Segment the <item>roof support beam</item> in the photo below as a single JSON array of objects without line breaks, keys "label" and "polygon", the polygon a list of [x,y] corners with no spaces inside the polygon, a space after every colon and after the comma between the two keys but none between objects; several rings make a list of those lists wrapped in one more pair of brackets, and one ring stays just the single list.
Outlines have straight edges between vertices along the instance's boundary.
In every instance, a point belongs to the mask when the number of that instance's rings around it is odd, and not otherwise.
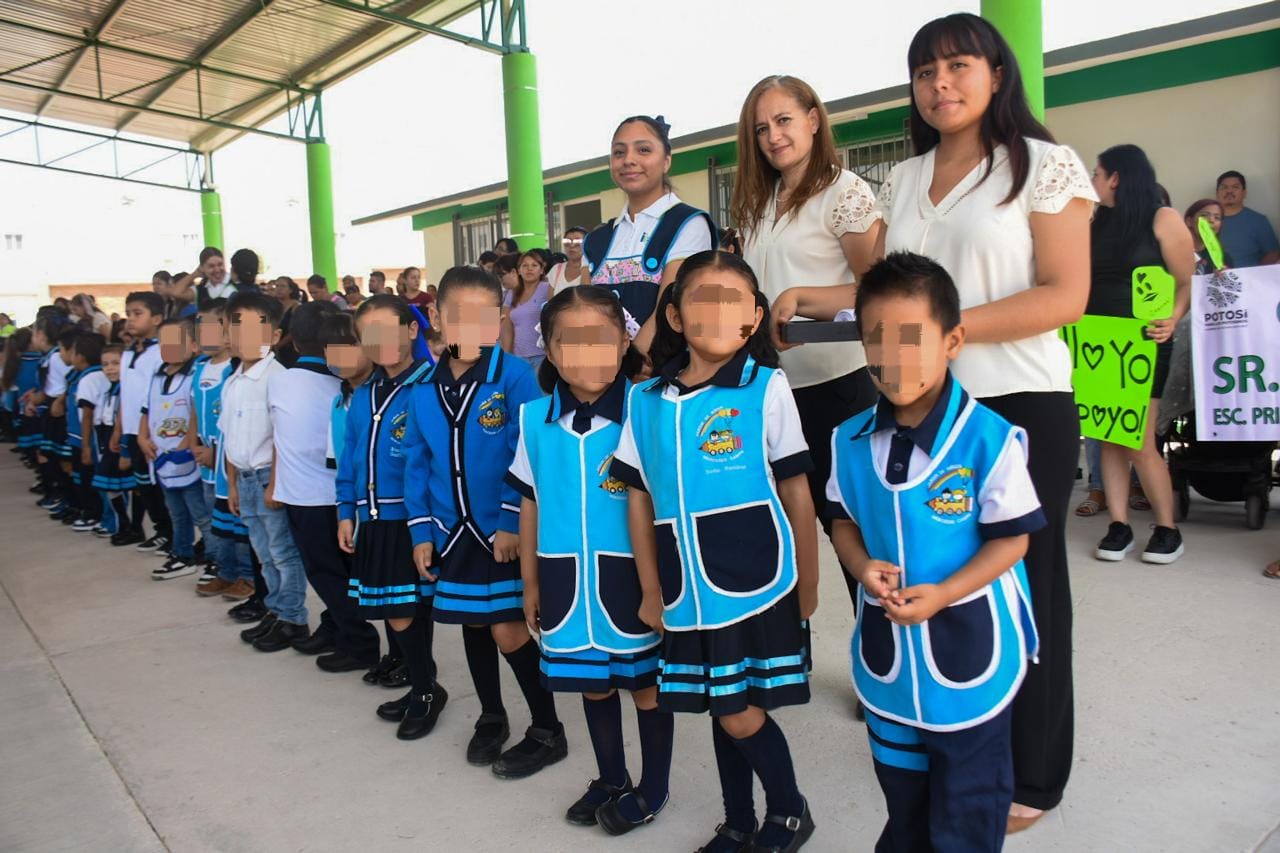
[{"label": "roof support beam", "polygon": [[501,55],[506,52],[502,45],[451,31],[445,28],[425,23],[409,17],[386,11],[382,8],[355,0],[318,0],[323,4],[414,30],[424,34],[433,35],[476,48]]},{"label": "roof support beam", "polygon": [[[128,0],[113,0],[112,4],[104,13],[95,27],[85,32],[86,39],[96,40],[104,36],[119,17]],[[54,84],[54,89],[61,89],[76,72],[88,51],[88,44],[79,48],[78,52]],[[51,95],[45,97],[37,107],[34,114],[41,116],[55,97]]]}]

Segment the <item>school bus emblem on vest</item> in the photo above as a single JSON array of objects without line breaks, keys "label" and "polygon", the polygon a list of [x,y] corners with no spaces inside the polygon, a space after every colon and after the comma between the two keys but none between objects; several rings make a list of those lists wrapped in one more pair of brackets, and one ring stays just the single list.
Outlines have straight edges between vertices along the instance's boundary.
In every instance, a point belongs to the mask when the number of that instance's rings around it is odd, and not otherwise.
[{"label": "school bus emblem on vest", "polygon": [[477,421],[487,434],[495,434],[507,423],[507,413],[505,407],[505,394],[501,392],[494,392],[480,405],[480,412]]},{"label": "school bus emblem on vest", "polygon": [[609,469],[614,458],[613,454],[609,454],[603,461],[598,468],[598,474],[602,479],[599,487],[611,495],[616,497],[625,495],[627,487],[625,483],[621,481],[609,474]]},{"label": "school bus emblem on vest", "polygon": [[696,434],[700,438],[705,435],[706,439],[699,445],[699,449],[705,454],[713,458],[720,458],[737,454],[742,448],[742,441],[732,428],[732,419],[741,413],[737,408],[721,407],[710,412],[700,426]]},{"label": "school bus emblem on vest", "polygon": [[952,523],[967,519],[971,515],[975,503],[973,493],[973,469],[963,466],[957,465],[950,467],[931,482],[928,487],[932,497],[924,503],[932,510],[936,520]]}]

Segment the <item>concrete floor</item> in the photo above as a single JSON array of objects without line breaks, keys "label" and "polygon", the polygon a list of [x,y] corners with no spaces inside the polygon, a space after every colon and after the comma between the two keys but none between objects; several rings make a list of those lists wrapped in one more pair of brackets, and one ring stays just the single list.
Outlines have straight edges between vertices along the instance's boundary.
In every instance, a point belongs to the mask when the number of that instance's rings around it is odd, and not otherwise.
[{"label": "concrete floor", "polygon": [[[30,504],[27,473],[4,451],[0,467],[0,851],[190,851],[501,850],[689,850],[705,839],[721,813],[706,718],[679,718],[671,804],[655,824],[618,840],[564,823],[561,814],[593,774],[594,764],[577,700],[560,700],[571,743],[569,759],[529,781],[503,782],[465,763],[462,753],[477,711],[456,629],[437,632],[437,657],[452,699],[435,733],[421,742],[401,743],[372,710],[394,694],[361,684],[358,674],[326,675],[293,651],[265,656],[239,642],[222,601],[197,598],[192,577],[157,584],[147,576],[157,560],[51,523]],[[1077,708],[1076,764],[1066,801],[1031,831],[1009,841],[1011,851],[1280,851],[1280,666],[1274,633],[1280,608],[1280,583],[1260,577],[1259,568],[1280,554],[1280,513],[1272,512],[1264,532],[1246,531],[1241,506],[1195,502],[1186,531],[1188,554],[1173,567],[1097,563],[1088,556],[1106,521],[1073,519]],[[779,714],[819,828],[807,851],[868,851],[885,816],[862,726],[852,720],[847,670],[849,615],[832,554],[824,543],[824,604],[815,618],[814,701]],[[514,728],[523,728],[518,690],[504,670]]]}]

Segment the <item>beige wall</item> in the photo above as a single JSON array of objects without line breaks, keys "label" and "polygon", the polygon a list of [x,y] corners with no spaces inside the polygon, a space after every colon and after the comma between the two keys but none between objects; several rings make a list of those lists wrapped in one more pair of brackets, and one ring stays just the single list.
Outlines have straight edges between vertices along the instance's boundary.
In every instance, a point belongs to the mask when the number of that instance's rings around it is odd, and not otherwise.
[{"label": "beige wall", "polygon": [[1156,168],[1157,176],[1169,192],[1174,207],[1182,211],[1198,198],[1214,196],[1216,176],[1231,168],[1245,173],[1249,183],[1248,206],[1265,213],[1280,230],[1280,68],[1262,72],[1053,109],[1047,112],[1047,124],[1058,140],[1074,147],[1091,170],[1099,152],[1113,144],[1132,143],[1144,148]]},{"label": "beige wall", "polygon": [[453,254],[453,222],[442,223],[422,230],[424,243],[425,265],[423,276],[424,283],[436,283],[446,270],[455,265]]}]

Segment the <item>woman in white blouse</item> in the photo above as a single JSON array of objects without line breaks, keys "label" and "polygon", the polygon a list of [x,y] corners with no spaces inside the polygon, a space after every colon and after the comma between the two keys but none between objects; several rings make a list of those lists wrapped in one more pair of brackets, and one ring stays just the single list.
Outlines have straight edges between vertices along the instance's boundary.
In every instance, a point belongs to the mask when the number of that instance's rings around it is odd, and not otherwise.
[{"label": "woman in white blouse", "polygon": [[[740,162],[730,210],[741,233],[744,260],[754,269],[764,293],[771,301],[793,286],[848,286],[871,265],[880,228],[874,196],[864,180],[841,167],[825,107],[810,85],[796,77],[771,75],[755,84],[742,106],[737,133]],[[825,486],[831,470],[830,435],[836,426],[874,402],[876,393],[867,371],[862,343],[848,342],[789,348],[779,342],[781,365],[792,389],[815,468],[809,475],[809,484],[819,519],[829,534],[830,522],[825,515]],[[856,583],[843,571],[852,599]]]},{"label": "woman in white blouse", "polygon": [[[1049,132],[1030,114],[1014,55],[996,29],[977,15],[956,14],[927,23],[915,36],[908,51],[911,86],[910,132],[917,155],[897,166],[878,196],[886,227],[878,252],[908,250],[935,258],[951,273],[960,291],[967,345],[952,366],[956,377],[972,395],[1029,433],[1029,470],[1049,525],[1032,536],[1025,560],[1041,645],[1038,665],[1030,667],[1013,707],[1013,744],[1015,790],[1008,830],[1022,830],[1060,802],[1070,772],[1073,735],[1070,592],[1065,537],[1068,504],[1078,459],[1079,424],[1071,392],[1071,363],[1057,330],[1080,317],[1089,293],[1089,220],[1096,197],[1082,161],[1071,149],[1055,144]],[[853,299],[810,287],[782,295],[781,312],[828,319]]]}]

